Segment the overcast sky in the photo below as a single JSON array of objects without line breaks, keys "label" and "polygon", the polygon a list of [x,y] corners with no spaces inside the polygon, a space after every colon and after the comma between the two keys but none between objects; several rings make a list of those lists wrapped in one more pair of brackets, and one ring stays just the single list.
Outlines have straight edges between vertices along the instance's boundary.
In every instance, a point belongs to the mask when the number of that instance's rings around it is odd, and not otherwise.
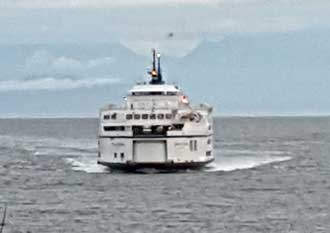
[{"label": "overcast sky", "polygon": [[[203,98],[211,104],[222,108],[220,112],[229,114],[233,112],[257,114],[267,112],[271,114],[306,114],[321,113],[330,114],[329,109],[330,68],[327,66],[329,59],[330,0],[150,0],[10,0],[0,0],[0,100],[0,116],[95,116],[99,106],[109,100],[120,99],[126,92],[126,88],[144,73],[149,63],[145,63],[145,57],[138,57],[122,48],[117,51],[113,48],[107,49],[109,44],[121,43],[139,55],[149,55],[151,47],[159,49],[165,56],[165,72],[167,63],[187,62],[186,70],[195,70],[181,80],[190,91],[192,97]],[[213,84],[214,91],[209,95],[198,92],[200,79]],[[32,46],[21,51],[17,46],[15,54],[8,46],[23,45],[32,45],[45,44],[42,48]],[[210,43],[198,50],[197,57],[188,56],[205,41]],[[172,65],[169,74],[180,74],[181,67]],[[210,59],[217,60],[214,66],[208,66]],[[125,67],[126,59],[131,59],[129,69]],[[253,44],[253,50],[249,50],[249,43]],[[204,66],[209,70],[203,71]],[[230,47],[223,46],[223,42]]]},{"label": "overcast sky", "polygon": [[[326,28],[330,27],[330,1],[326,0],[216,0],[143,0],[139,1],[131,0],[110,1],[100,0],[15,0],[0,0],[0,42],[37,42],[88,41],[92,42],[103,41],[119,41],[139,53],[146,53],[150,47],[157,47],[167,54],[175,56],[184,56],[203,40],[221,40],[227,33],[254,33],[287,32]],[[173,33],[173,37],[168,37],[169,33]]]}]

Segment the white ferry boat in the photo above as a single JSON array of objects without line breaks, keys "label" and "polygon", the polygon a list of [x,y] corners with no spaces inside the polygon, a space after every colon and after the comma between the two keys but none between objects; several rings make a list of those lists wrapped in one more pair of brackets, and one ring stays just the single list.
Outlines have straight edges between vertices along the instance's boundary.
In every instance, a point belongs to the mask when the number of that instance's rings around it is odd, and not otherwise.
[{"label": "white ferry boat", "polygon": [[100,110],[98,147],[99,145],[98,163],[109,167],[112,169],[120,169],[130,171],[134,171],[143,168],[150,168],[170,170],[183,169],[196,169],[200,168],[214,160],[213,147],[212,108],[206,104],[200,104],[196,106],[192,106],[189,102],[187,97],[177,86],[165,84],[162,78],[160,62],[160,54],[157,54],[157,68],[156,65],[156,53],[153,49],[153,57],[152,70],[148,72],[152,80],[148,83],[143,83],[135,85],[129,92],[124,102],[121,106],[110,104]]}]

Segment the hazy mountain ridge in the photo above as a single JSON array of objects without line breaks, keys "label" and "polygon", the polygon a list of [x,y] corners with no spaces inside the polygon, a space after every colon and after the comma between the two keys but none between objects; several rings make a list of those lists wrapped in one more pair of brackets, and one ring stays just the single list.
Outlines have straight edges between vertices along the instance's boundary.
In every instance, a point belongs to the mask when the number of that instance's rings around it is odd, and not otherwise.
[{"label": "hazy mountain ridge", "polygon": [[[330,46],[329,39],[319,32],[313,33],[292,33],[252,36],[231,35],[218,42],[205,41],[192,52],[180,60],[181,74],[175,75],[197,99],[204,99],[209,102],[214,102],[214,95],[219,102],[214,104],[229,111],[235,111],[235,109],[242,109],[253,112],[262,109],[266,112],[277,111],[318,111],[330,103],[327,97],[330,83],[330,67],[328,63],[330,59]],[[208,96],[204,93],[213,93]]]},{"label": "hazy mountain ridge", "polygon": [[[136,70],[144,65],[145,59],[125,47],[119,43],[103,44],[83,44],[64,43],[60,44],[18,44],[8,45],[0,44],[0,51],[1,55],[0,64],[1,74],[0,79],[14,79],[31,78],[43,76],[63,76],[75,78],[81,76],[93,76],[93,70],[98,75],[131,77],[132,75],[136,75]],[[90,68],[95,68],[88,70],[79,70],[80,66],[87,66],[90,62]],[[58,69],[51,69],[53,65],[57,66]],[[77,72],[71,72],[78,68]],[[126,68],[128,64],[130,69]],[[36,67],[33,67],[34,63]],[[62,64],[62,70],[60,69]]]},{"label": "hazy mountain ridge", "polygon": [[[313,31],[315,32],[304,32],[249,35],[229,35],[218,41],[204,41],[190,53],[181,58],[166,57],[166,51],[159,51],[165,54],[162,58],[164,77],[169,83],[178,83],[194,102],[208,102],[216,107],[218,112],[229,113],[263,113],[326,112],[330,103],[327,97],[330,83],[330,67],[328,63],[330,59],[330,45],[328,32]],[[136,54],[124,46],[118,43],[102,44],[92,44],[21,45],[0,46],[1,57],[7,58],[0,60],[0,67],[1,71],[0,80],[38,78],[51,76],[55,78],[87,79],[104,78],[119,78],[121,82],[101,87],[93,87],[82,89],[58,91],[59,95],[53,92],[7,92],[0,95],[11,99],[13,103],[23,102],[28,106],[35,106],[33,111],[43,111],[41,106],[49,106],[49,114],[55,114],[61,105],[61,112],[97,112],[97,107],[109,101],[118,101],[126,92],[129,87],[139,80],[147,80],[146,70],[151,66],[151,58]],[[29,73],[27,67],[28,62],[40,51],[50,54],[52,69],[46,67],[46,72],[40,73],[45,67],[36,65],[36,70]],[[22,112],[18,107],[10,107],[5,104],[0,112]],[[78,101],[88,95],[89,99],[84,105]],[[66,102],[65,107],[59,103]],[[53,97],[57,96],[54,102]]]}]

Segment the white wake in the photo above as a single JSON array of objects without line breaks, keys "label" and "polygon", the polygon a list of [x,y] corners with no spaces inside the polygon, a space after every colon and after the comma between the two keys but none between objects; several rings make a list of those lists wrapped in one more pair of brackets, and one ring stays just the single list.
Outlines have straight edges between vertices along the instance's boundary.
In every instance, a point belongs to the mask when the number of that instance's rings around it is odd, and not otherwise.
[{"label": "white wake", "polygon": [[286,155],[277,155],[280,153],[276,152],[274,154],[270,153],[266,153],[262,154],[262,152],[259,152],[259,155],[256,154],[252,156],[251,155],[243,156],[245,155],[233,156],[228,156],[228,155],[221,157],[220,155],[215,162],[211,163],[204,168],[205,172],[227,171],[232,171],[237,170],[248,169],[272,163],[281,162],[287,161],[292,159],[292,157],[287,155],[289,153],[285,153]]},{"label": "white wake", "polygon": [[107,168],[107,167],[97,164],[97,163],[96,159],[92,158],[79,158],[81,159],[75,158],[67,158],[66,161],[68,163],[72,166],[72,170],[76,171],[80,171],[88,173],[109,173],[109,171]]},{"label": "white wake", "polygon": [[[286,153],[282,152],[281,156],[279,152],[274,151],[274,155],[271,151],[264,152],[260,151],[259,153],[255,153],[247,155],[238,154],[228,155],[224,156],[218,155],[216,162],[209,163],[204,169],[200,170],[204,172],[231,171],[244,169],[248,169],[272,163],[288,161],[293,158]],[[79,171],[89,173],[109,173],[109,169],[102,165],[97,164],[97,160],[96,157],[86,156],[87,157],[71,158],[67,158],[65,162],[69,163],[74,171]]]}]

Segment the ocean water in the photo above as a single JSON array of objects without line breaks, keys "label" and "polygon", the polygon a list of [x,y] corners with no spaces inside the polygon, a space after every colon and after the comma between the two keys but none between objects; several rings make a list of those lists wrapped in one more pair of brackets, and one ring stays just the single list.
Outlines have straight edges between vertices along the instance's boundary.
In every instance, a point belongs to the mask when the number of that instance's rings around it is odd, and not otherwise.
[{"label": "ocean water", "polygon": [[137,174],[113,173],[106,168],[96,164],[97,148],[97,119],[0,119],[0,218],[3,211],[3,202],[8,204],[6,225],[3,232],[155,232],[277,232],[330,232],[330,118],[325,117],[315,118],[307,117],[243,118],[216,118],[214,123],[215,129],[215,149],[216,161],[202,170],[165,174]]}]

